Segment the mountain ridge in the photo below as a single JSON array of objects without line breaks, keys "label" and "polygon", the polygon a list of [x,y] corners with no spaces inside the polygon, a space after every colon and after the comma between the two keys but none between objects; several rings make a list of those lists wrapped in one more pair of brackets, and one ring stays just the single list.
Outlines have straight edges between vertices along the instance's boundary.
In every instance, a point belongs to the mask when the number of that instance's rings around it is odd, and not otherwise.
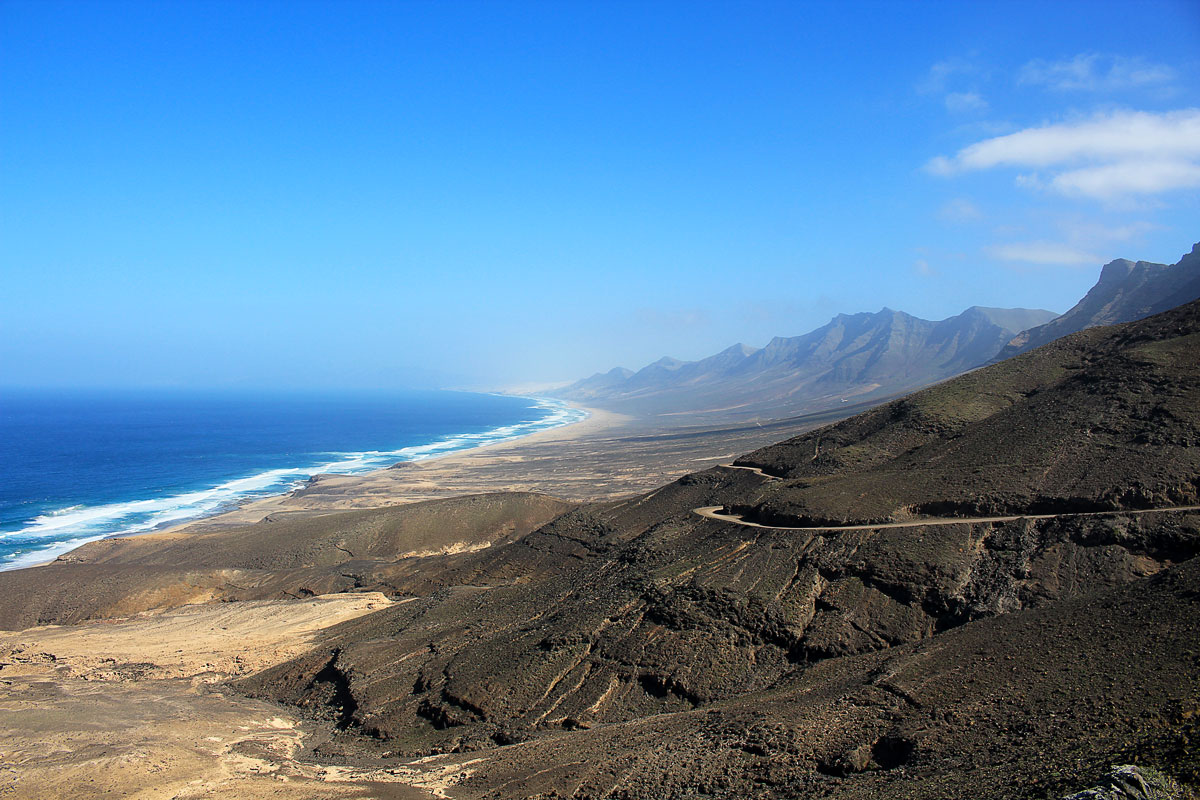
[{"label": "mountain ridge", "polygon": [[994,361],[999,361],[1036,348],[1062,336],[1095,326],[1116,324],[1144,318],[1173,308],[1200,297],[1200,243],[1196,243],[1191,250],[1172,265],[1116,258],[1103,266],[1098,281],[1076,305],[1059,317],[1044,324],[1021,331],[996,355]]},{"label": "mountain ridge", "polygon": [[558,397],[669,425],[737,419],[754,420],[833,410],[846,403],[882,402],[987,364],[996,363],[1087,328],[1142,319],[1200,298],[1200,246],[1199,242],[1174,265],[1117,258],[1103,266],[1096,284],[1068,311],[1061,315],[1037,309],[972,306],[952,317],[932,322],[885,306],[878,312],[837,313],[828,323],[803,335],[774,337],[760,349],[738,344],[705,358],[689,362],[666,356],[636,371],[619,368],[597,374],[551,392]]},{"label": "mountain ridge", "polygon": [[620,368],[591,376],[554,392],[562,398],[637,414],[672,415],[684,412],[713,415],[736,416],[794,413],[826,409],[848,401],[884,397],[933,383],[986,362],[1001,347],[1020,331],[1010,326],[1041,323],[1054,316],[1053,312],[1033,309],[1000,309],[974,306],[959,314],[936,322],[885,307],[878,312],[840,313],[816,330],[794,337],[776,336],[760,349],[738,343],[702,360],[684,362],[667,356],[633,373]]},{"label": "mountain ridge", "polygon": [[[244,680],[238,687],[253,695],[332,716],[373,744],[480,765],[461,789],[464,797],[661,797],[774,798],[1061,797],[1132,757],[1195,781],[1199,764],[1186,743],[1193,734],[1200,569],[1200,512],[1195,511],[1200,473],[1200,302],[1146,320],[1092,329],[740,458],[734,464],[760,468],[776,478],[725,466],[698,472],[629,500],[580,507],[511,543],[470,556],[453,566],[455,587],[341,626],[313,652]],[[701,518],[695,510],[716,505],[744,511],[769,524],[797,525],[815,516],[866,522],[907,516],[906,528],[790,530]],[[962,494],[1026,515],[1049,499],[1062,504],[1049,519],[970,520]],[[922,524],[922,516],[959,517],[953,524]]]}]

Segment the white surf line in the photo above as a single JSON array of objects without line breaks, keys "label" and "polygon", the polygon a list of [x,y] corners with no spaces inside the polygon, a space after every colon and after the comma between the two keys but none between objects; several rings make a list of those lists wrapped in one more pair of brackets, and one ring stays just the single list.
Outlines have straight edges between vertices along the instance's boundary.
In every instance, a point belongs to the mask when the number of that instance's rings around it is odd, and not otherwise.
[{"label": "white surf line", "polygon": [[528,436],[582,422],[590,416],[589,411],[552,397],[497,395],[526,400],[548,413],[540,419],[508,424],[473,433],[448,434],[434,441],[390,450],[334,451],[313,454],[339,457],[333,461],[318,459],[306,466],[274,468],[231,479],[210,487],[179,492],[168,496],[107,503],[91,506],[80,504],[38,515],[14,531],[0,531],[0,539],[22,536],[30,549],[0,557],[0,572],[45,564],[92,541],[164,530],[219,515],[248,502],[286,495],[305,486],[306,481],[317,475],[360,476],[399,464],[424,461],[514,441]]},{"label": "white surf line", "polygon": [[762,529],[793,531],[849,531],[948,525],[965,523],[969,524],[980,523],[1006,522],[1027,519],[1033,520],[1072,517],[1131,515],[1154,513],[1200,512],[1200,506],[1189,506],[1162,508],[1088,512],[1073,512],[1057,514],[1032,514],[967,518],[930,518],[912,521],[841,526],[793,527],[768,525],[747,521],[739,515],[719,513],[725,506],[714,506],[695,508],[692,512],[706,519]]}]

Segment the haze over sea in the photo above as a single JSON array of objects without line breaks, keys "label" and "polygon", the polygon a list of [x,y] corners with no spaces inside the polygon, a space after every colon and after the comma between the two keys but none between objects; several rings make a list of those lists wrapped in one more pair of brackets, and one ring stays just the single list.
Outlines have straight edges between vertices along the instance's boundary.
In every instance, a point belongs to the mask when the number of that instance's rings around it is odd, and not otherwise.
[{"label": "haze over sea", "polygon": [[85,542],[107,536],[148,531],[220,511],[250,498],[290,491],[318,473],[357,473],[506,440],[581,420],[587,413],[550,399],[441,391],[376,394],[245,394],[182,392],[74,392],[9,389],[0,394],[0,463],[5,464],[5,480],[0,483],[0,570],[46,561]]}]

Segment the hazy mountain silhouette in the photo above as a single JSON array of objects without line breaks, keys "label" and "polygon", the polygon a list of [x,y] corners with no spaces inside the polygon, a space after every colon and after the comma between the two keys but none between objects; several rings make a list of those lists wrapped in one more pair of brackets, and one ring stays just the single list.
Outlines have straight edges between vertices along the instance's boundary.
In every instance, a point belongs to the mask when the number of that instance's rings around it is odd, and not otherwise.
[{"label": "hazy mountain silhouette", "polygon": [[707,358],[689,363],[666,357],[636,372],[619,369],[589,377],[557,392],[564,398],[640,415],[703,413],[712,417],[763,416],[801,413],[876,398],[880,399],[930,384],[986,363],[1022,329],[1051,320],[1055,313],[1042,310],[973,307],[956,316],[933,322],[887,308],[875,313],[839,314],[824,326],[802,336],[774,338],[761,350],[738,344]]}]

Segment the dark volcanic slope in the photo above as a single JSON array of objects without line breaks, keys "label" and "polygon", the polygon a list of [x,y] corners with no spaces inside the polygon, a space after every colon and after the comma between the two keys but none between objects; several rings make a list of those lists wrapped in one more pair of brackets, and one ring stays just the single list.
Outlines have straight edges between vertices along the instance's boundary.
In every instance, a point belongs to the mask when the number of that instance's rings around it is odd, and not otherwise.
[{"label": "dark volcanic slope", "polygon": [[1200,303],[1194,302],[1162,315],[1130,325],[1085,331],[1041,349],[951,381],[836,424],[744,456],[737,461],[786,478],[742,507],[753,519],[789,525],[896,521],[924,515],[980,515],[1145,508],[1199,503],[1200,473]]},{"label": "dark volcanic slope", "polygon": [[451,792],[453,797],[504,800],[515,798],[834,798],[852,800],[955,798],[1058,798],[1096,782],[1113,763],[1159,764],[1195,787],[1200,768],[1194,747],[1200,703],[1196,686],[1200,565],[1195,560],[1151,578],[1044,609],[982,620],[921,642],[855,656],[827,660],[782,679],[772,689],[690,708],[680,702],[670,713],[601,726],[582,721],[555,725],[523,744],[454,756],[437,763],[471,762],[472,777]]},{"label": "dark volcanic slope", "polygon": [[683,412],[702,413],[712,419],[759,416],[780,416],[831,408],[847,401],[879,400],[956,375],[989,361],[1019,330],[1055,317],[1048,311],[973,307],[957,316],[935,322],[888,309],[875,313],[839,315],[826,325],[804,336],[774,339],[761,350],[738,345],[695,363],[665,358],[634,373],[618,369],[580,381],[560,392],[562,397],[636,415],[663,415],[658,422],[670,422]]},{"label": "dark volcanic slope", "polygon": [[1022,331],[997,355],[997,361],[1037,348],[1058,338],[1090,327],[1138,320],[1200,298],[1200,243],[1196,243],[1189,254],[1185,255],[1174,265],[1118,259],[1104,266],[1099,281],[1078,304],[1060,317],[1039,326]]},{"label": "dark volcanic slope", "polygon": [[[713,468],[625,502],[577,508],[521,538],[429,569],[443,589],[338,627],[313,653],[244,681],[244,690],[306,708],[343,730],[322,752],[385,750],[391,758],[440,753],[471,763],[472,774],[452,792],[461,797],[1054,797],[1095,783],[1112,763],[1142,758],[1193,784],[1200,775],[1191,743],[1199,710],[1200,513],[1126,513],[1122,509],[1194,501],[1197,486],[1199,303],[1142,322],[1097,329],[745,458],[784,479],[771,481],[748,470]],[[924,512],[1020,511],[1022,502],[1040,509],[1112,508],[1109,515],[833,531],[771,530],[700,518],[691,509],[721,504],[784,520],[890,518]]]}]

